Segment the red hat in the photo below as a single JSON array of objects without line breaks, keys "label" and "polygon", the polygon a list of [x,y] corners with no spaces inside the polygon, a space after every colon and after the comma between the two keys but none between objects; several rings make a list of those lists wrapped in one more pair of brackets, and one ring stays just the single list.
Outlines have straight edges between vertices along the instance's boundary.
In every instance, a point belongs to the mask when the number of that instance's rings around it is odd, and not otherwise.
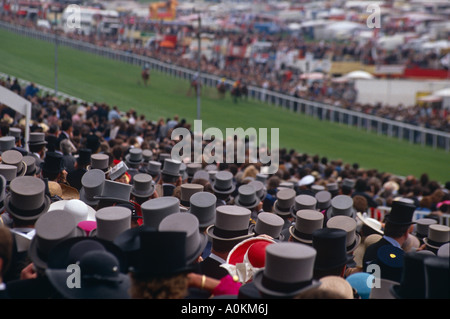
[{"label": "red hat", "polygon": [[265,266],[265,250],[266,246],[275,242],[274,240],[264,237],[252,237],[241,242],[234,247],[229,253],[227,263],[233,265],[244,262],[244,257],[248,252],[248,260],[252,266],[260,268]]}]

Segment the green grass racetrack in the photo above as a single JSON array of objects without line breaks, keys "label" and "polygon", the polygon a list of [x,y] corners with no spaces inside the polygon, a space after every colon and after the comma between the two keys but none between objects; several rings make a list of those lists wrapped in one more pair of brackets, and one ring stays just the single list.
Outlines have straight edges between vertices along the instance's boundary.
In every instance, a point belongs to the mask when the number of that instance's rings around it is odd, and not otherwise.
[{"label": "green grass racetrack", "polygon": [[[204,89],[201,101],[201,117],[204,130],[209,127],[217,127],[225,133],[225,128],[267,128],[270,140],[270,128],[279,128],[280,146],[311,154],[316,154],[350,163],[358,163],[362,168],[369,169],[375,168],[379,170],[405,176],[410,174],[418,177],[423,173],[428,173],[431,179],[437,180],[443,183],[450,180],[450,153],[427,146],[413,145],[406,141],[402,141],[344,125],[323,121],[278,107],[254,101],[247,101],[234,104],[228,94],[224,100],[219,100],[215,89]],[[152,71],[150,87],[145,87],[140,83],[140,67],[115,61],[64,47],[58,47],[58,87],[59,91],[90,101],[105,102],[112,106],[117,105],[123,112],[133,107],[139,114],[144,113],[148,119],[156,120],[162,117],[170,117],[177,114],[192,124],[197,115],[197,100],[194,94],[187,98],[188,82]],[[54,87],[54,55],[55,49],[53,44],[20,36],[0,29],[0,72],[6,73],[50,87]]]}]

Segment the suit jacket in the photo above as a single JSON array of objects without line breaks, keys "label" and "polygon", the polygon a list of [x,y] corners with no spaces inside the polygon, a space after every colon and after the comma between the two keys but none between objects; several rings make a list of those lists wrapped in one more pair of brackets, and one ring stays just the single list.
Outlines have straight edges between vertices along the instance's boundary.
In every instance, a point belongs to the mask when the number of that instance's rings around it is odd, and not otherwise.
[{"label": "suit jacket", "polygon": [[220,267],[221,263],[215,259],[211,257],[211,255],[205,259],[201,262],[199,264],[199,271],[200,273],[205,275],[219,280],[223,278],[224,276],[228,275],[228,271],[224,268]]},{"label": "suit jacket", "polygon": [[22,280],[20,279],[8,282],[6,286],[6,291],[10,299],[63,299],[62,295],[52,286],[49,280],[46,276],[39,276],[34,279],[26,279]]},{"label": "suit jacket", "polygon": [[401,279],[403,267],[396,267],[390,266],[385,263],[381,262],[377,256],[377,253],[380,248],[387,245],[394,246],[394,245],[384,238],[382,238],[377,242],[367,247],[363,258],[363,271],[367,273],[367,267],[371,264],[377,264],[380,268],[380,274],[381,278],[397,282],[401,282]]}]

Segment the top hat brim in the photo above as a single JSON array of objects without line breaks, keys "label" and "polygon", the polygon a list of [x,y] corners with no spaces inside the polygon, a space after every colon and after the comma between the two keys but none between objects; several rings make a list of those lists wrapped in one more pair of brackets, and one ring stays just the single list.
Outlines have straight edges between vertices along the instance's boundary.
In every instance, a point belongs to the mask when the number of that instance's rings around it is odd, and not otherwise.
[{"label": "top hat brim", "polygon": [[354,219],[356,216],[356,208],[355,210],[353,206],[351,209],[351,214],[349,215],[344,215],[340,214],[336,215],[333,215],[333,207],[329,207],[326,212],[326,217],[328,220],[333,217],[338,216],[348,216]]},{"label": "top hat brim", "polygon": [[433,243],[431,242],[430,241],[428,237],[424,237],[423,240],[424,244],[429,247],[434,249],[438,249],[443,245],[447,243],[448,242],[444,242],[440,243],[441,245],[435,245],[433,241]]},{"label": "top hat brim", "polygon": [[177,177],[179,177],[183,175],[180,173],[176,173],[169,171],[165,171],[164,169],[160,172],[163,174],[172,176]]},{"label": "top hat brim", "polygon": [[[47,264],[49,268],[56,269],[66,269],[69,256],[70,248],[77,243],[86,240],[92,240],[96,241],[102,245],[106,250],[116,256],[120,262],[121,266],[126,264],[125,261],[126,256],[118,246],[113,243],[113,242],[98,238],[93,238],[85,236],[77,236],[64,240],[56,245],[51,251],[47,260]],[[121,271],[125,274],[128,270],[124,267]]]},{"label": "top hat brim", "polygon": [[212,184],[212,188],[215,193],[222,194],[230,194],[234,192],[236,188],[237,187],[233,184],[232,183],[231,188],[230,188],[226,190],[217,189],[214,184],[213,186]]},{"label": "top hat brim", "polygon": [[150,189],[149,190],[145,192],[141,192],[139,191],[134,188],[132,188],[131,193],[133,195],[140,198],[144,198],[149,197],[153,195],[155,191],[155,185],[151,185]]},{"label": "top hat brim", "polygon": [[252,281],[258,290],[262,293],[266,295],[272,296],[276,298],[292,298],[301,293],[306,291],[317,287],[321,285],[320,280],[312,279],[310,284],[294,290],[287,292],[282,292],[271,289],[263,285],[264,269],[262,269],[255,273]]},{"label": "top hat brim", "polygon": [[[249,231],[254,232],[256,236],[262,235],[264,234],[259,234],[255,232],[255,230],[256,224],[251,224],[249,227]],[[280,232],[280,233],[277,238],[271,237],[276,241],[284,241],[284,234]]]},{"label": "top hat brim", "polygon": [[19,219],[22,220],[34,220],[38,218],[42,215],[47,212],[51,204],[51,198],[46,195],[44,195],[44,203],[40,211],[30,216],[26,216],[22,215],[14,210],[11,206],[10,204],[11,200],[11,194],[7,194],[4,200],[4,204],[6,211],[14,217]]},{"label": "top hat brim", "polygon": [[312,244],[312,238],[310,239],[301,238],[296,235],[295,235],[294,231],[295,227],[293,224],[292,226],[290,226],[288,230],[289,230],[290,235],[296,240],[303,243],[308,244]]},{"label": "top hat brim", "polygon": [[[35,235],[32,239],[28,250],[28,254],[34,265],[38,267],[39,268],[44,269],[48,267],[48,262],[47,258],[42,258],[42,254],[38,252],[37,243],[37,235]],[[73,237],[85,237],[85,232],[80,228],[76,227],[75,230],[75,236]],[[66,271],[66,269],[63,270]]]},{"label": "top hat brim", "polygon": [[80,198],[81,202],[82,201],[88,205],[92,206],[96,206],[99,202],[99,200],[95,199],[90,199],[86,197],[86,194],[84,188],[82,187],[79,192]]},{"label": "top hat brim", "polygon": [[359,246],[361,242],[361,238],[360,234],[356,233],[355,235],[355,239],[351,246],[347,247],[347,253],[351,253],[354,252],[355,249]]},{"label": "top hat brim", "polygon": [[276,200],[273,205],[273,208],[272,208],[275,213],[279,215],[286,216],[291,214],[291,208],[290,208],[285,211],[279,209],[277,203],[278,205],[278,200]]},{"label": "top hat brim", "polygon": [[206,234],[200,232],[201,240],[196,250],[190,256],[186,256],[187,264],[191,264],[198,259],[202,252],[205,248],[208,242],[208,238]]},{"label": "top hat brim", "polygon": [[251,204],[248,204],[240,202],[240,197],[238,194],[235,198],[235,204],[238,206],[250,209],[256,207],[260,202],[259,198],[257,197],[255,198],[257,198],[255,202]]},{"label": "top hat brim", "polygon": [[213,233],[215,226],[216,225],[210,225],[206,230],[206,234],[210,237],[214,239],[225,241],[230,241],[241,240],[246,239],[255,235],[253,232],[248,231],[248,233],[244,235],[233,237],[227,238],[218,236]]},{"label": "top hat brim", "polygon": [[[105,169],[98,169],[104,172],[105,174],[106,175],[110,173],[112,168],[110,167],[109,167]],[[89,166],[86,166],[86,170],[88,171],[94,169],[91,165],[87,165]]]},{"label": "top hat brim", "polygon": [[67,283],[67,273],[66,269],[46,269],[46,275],[57,291],[66,298],[71,299],[130,299],[128,291],[131,285],[129,277],[127,274],[118,273],[118,277],[117,284],[113,285],[108,284],[88,285],[84,285],[80,288],[71,289]]}]

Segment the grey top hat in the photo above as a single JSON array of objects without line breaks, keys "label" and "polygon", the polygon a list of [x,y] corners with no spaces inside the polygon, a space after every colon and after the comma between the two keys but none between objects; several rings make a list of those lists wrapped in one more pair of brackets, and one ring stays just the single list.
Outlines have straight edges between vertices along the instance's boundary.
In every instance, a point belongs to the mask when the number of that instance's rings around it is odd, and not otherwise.
[{"label": "grey top hat", "polygon": [[151,161],[153,157],[153,152],[149,149],[146,149],[142,150],[142,152],[143,162],[147,163]]},{"label": "grey top hat", "polygon": [[36,161],[35,157],[28,155],[27,155],[23,157],[23,161],[26,165],[27,169],[26,170],[25,175],[29,176],[37,174],[39,174],[41,170],[39,166],[37,164],[36,166]]},{"label": "grey top hat", "polygon": [[266,197],[267,193],[267,191],[264,185],[261,181],[255,180],[248,183],[248,185],[250,185],[254,187],[255,188],[257,197],[262,201]]},{"label": "grey top hat", "polygon": [[355,218],[356,214],[356,211],[353,206],[353,200],[350,196],[344,195],[337,195],[332,199],[331,203],[331,207],[327,210],[326,215],[327,219],[330,219],[331,217],[340,215],[349,216],[353,218]]},{"label": "grey top hat", "polygon": [[181,194],[180,195],[180,201],[183,206],[189,207],[190,203],[190,199],[192,195],[196,193],[201,192],[204,190],[204,186],[200,184],[183,183],[185,184],[181,184],[180,189]]},{"label": "grey top hat", "polygon": [[197,260],[202,253],[208,241],[208,237],[204,233],[199,231],[199,223],[197,218],[193,215],[179,212],[181,213],[175,213],[165,217],[160,223],[158,229],[160,231],[179,231],[186,232],[186,239],[185,243],[186,247],[186,255],[187,263],[190,264]]},{"label": "grey top hat", "polygon": [[284,181],[280,183],[278,188],[281,189],[283,188],[294,189],[294,183],[292,182],[286,181]]},{"label": "grey top hat", "polygon": [[276,199],[273,205],[273,212],[274,212],[279,215],[285,216],[290,214],[292,208],[295,202],[296,193],[295,190],[288,188],[284,188],[279,190],[276,194]]},{"label": "grey top hat", "polygon": [[109,180],[105,180],[103,190],[101,195],[94,196],[94,200],[102,200],[118,202],[129,202],[131,193],[132,185],[113,181]]},{"label": "grey top hat", "polygon": [[206,227],[211,225],[215,223],[216,208],[216,204],[217,198],[213,193],[207,192],[201,191],[203,192],[198,192],[194,194],[190,197],[190,208],[187,212],[194,215],[198,218],[199,222],[199,227]]},{"label": "grey top hat", "polygon": [[17,167],[13,165],[1,164],[0,162],[0,175],[1,175],[5,178],[8,183],[10,182],[17,177]]},{"label": "grey top hat", "polygon": [[163,174],[165,174],[173,176],[180,176],[180,170],[181,162],[173,159],[165,159],[162,171]]},{"label": "grey top hat", "polygon": [[354,179],[344,178],[342,182],[342,187],[346,187],[351,189],[354,188],[355,184],[355,181],[353,180]]},{"label": "grey top hat", "polygon": [[316,194],[321,191],[324,191],[326,189],[325,186],[317,184],[315,184],[311,186],[311,190],[312,190],[314,194]]},{"label": "grey top hat", "polygon": [[192,178],[192,180],[198,179],[202,179],[208,181],[209,181],[209,173],[206,171],[202,169],[195,172]]},{"label": "grey top hat", "polygon": [[346,240],[346,244],[347,252],[353,252],[357,248],[361,241],[361,237],[356,231],[357,224],[355,219],[351,217],[343,215],[339,215],[331,218],[327,221],[326,228],[334,228],[341,229],[347,232]]},{"label": "grey top hat", "polygon": [[235,205],[224,205],[216,208],[216,218],[215,223],[207,228],[206,232],[211,238],[225,241],[242,240],[253,236],[255,234],[249,230],[249,223],[251,215],[251,211],[249,209]]},{"label": "grey top hat", "polygon": [[39,132],[30,132],[29,135],[28,145],[45,145],[49,143],[45,140],[45,133]]},{"label": "grey top hat", "polygon": [[300,194],[302,195],[297,195],[295,198],[294,204],[291,209],[291,215],[295,217],[296,216],[296,212],[300,210],[316,210],[317,200],[314,196],[309,195],[305,194]]},{"label": "grey top hat", "polygon": [[91,157],[91,164],[87,166],[87,170],[96,169],[102,170],[103,172],[108,173],[109,173],[110,169],[109,162],[109,156],[106,154],[99,153],[97,154],[92,154]]},{"label": "grey top hat", "polygon": [[233,175],[231,172],[227,171],[219,171],[215,176],[215,180],[212,186],[212,188],[215,193],[224,194],[231,194],[235,189],[235,185],[233,181]]},{"label": "grey top hat", "polygon": [[17,171],[16,176],[21,176],[25,175],[27,168],[25,163],[23,160],[23,156],[19,151],[13,150],[7,150],[2,153],[2,163],[8,165],[12,165],[17,167]]},{"label": "grey top hat", "polygon": [[120,177],[127,172],[128,168],[128,166],[122,161],[118,163],[115,166],[111,168],[109,175],[110,180],[114,181]]},{"label": "grey top hat", "polygon": [[2,136],[4,137],[0,137],[0,153],[3,152],[10,150],[15,147],[15,143],[16,141],[14,136]]},{"label": "grey top hat", "polygon": [[82,230],[77,227],[77,223],[75,218],[72,214],[68,214],[63,210],[52,210],[54,211],[49,211],[39,217],[35,224],[35,234],[32,239],[29,248],[29,255],[35,266],[41,269],[47,268],[47,264],[48,256],[53,247],[54,247],[59,243],[69,238],[77,237],[81,237],[84,235]]},{"label": "grey top hat", "polygon": [[148,173],[154,176],[155,175],[159,175],[161,171],[161,167],[162,165],[160,162],[156,161],[150,161],[148,162],[147,171]]},{"label": "grey top hat", "polygon": [[255,178],[256,180],[261,182],[265,185],[266,182],[269,176],[266,174],[258,173]]},{"label": "grey top hat", "polygon": [[186,173],[187,173],[189,177],[193,177],[196,172],[202,169],[202,167],[201,163],[188,163],[186,166]]},{"label": "grey top hat", "polygon": [[421,218],[417,220],[416,221],[415,230],[415,234],[418,238],[422,238],[427,237],[428,233],[428,229],[430,225],[436,224],[438,223],[435,219],[429,218]]},{"label": "grey top hat", "polygon": [[171,154],[169,153],[160,153],[158,157],[158,160],[163,164],[164,164],[166,159],[170,159],[171,158]]},{"label": "grey top hat", "polygon": [[326,185],[327,190],[330,192],[335,192],[339,190],[338,184],[335,182],[331,182]]},{"label": "grey top hat", "polygon": [[87,204],[92,206],[98,204],[99,200],[93,197],[99,196],[102,194],[105,182],[105,175],[103,171],[99,169],[92,169],[86,172],[85,172],[81,180],[82,187],[80,190],[80,199]]},{"label": "grey top hat", "polygon": [[270,296],[274,298],[292,298],[300,293],[320,285],[320,281],[313,279],[314,261],[317,253],[315,249],[307,245],[289,242],[280,242],[266,247],[266,256],[265,267],[253,275],[253,282],[256,288],[265,296]]},{"label": "grey top hat", "polygon": [[423,240],[425,244],[429,247],[434,249],[438,249],[444,244],[448,243],[450,240],[450,227],[446,226],[447,225],[433,224],[435,225],[430,225],[428,228],[428,235]]},{"label": "grey top hat", "polygon": [[21,139],[22,131],[20,128],[12,127],[10,128],[9,129],[9,136],[13,136],[14,137],[16,142],[20,140]]},{"label": "grey top hat", "polygon": [[324,215],[318,211],[309,209],[297,211],[295,225],[289,227],[289,233],[295,240],[305,244],[312,244],[312,235],[315,230],[323,228]]},{"label": "grey top hat", "polygon": [[450,243],[446,243],[442,245],[441,245],[438,250],[436,255],[439,257],[448,258],[450,257]]},{"label": "grey top hat", "polygon": [[255,224],[251,224],[249,227],[249,230],[254,232],[256,236],[263,235],[263,234],[271,236],[274,239],[280,240],[280,241],[284,240],[284,236],[281,232],[284,224],[284,220],[279,216],[273,213],[267,212],[262,212],[258,214],[258,218]]},{"label": "grey top hat", "polygon": [[48,211],[51,201],[49,197],[45,195],[46,185],[42,180],[31,176],[20,176],[12,180],[9,186],[10,190],[5,199],[5,205],[6,211],[16,218],[23,220],[32,220],[37,219]]},{"label": "grey top hat", "polygon": [[332,195],[329,191],[324,190],[317,192],[315,195],[316,201],[317,199],[317,209],[322,210],[320,211],[328,209],[331,205]]},{"label": "grey top hat", "polygon": [[131,219],[132,213],[130,209],[125,207],[117,206],[109,206],[100,209],[96,212],[95,216],[97,227],[88,235],[95,237],[105,240],[109,241],[113,241],[118,235],[127,230],[131,228]]},{"label": "grey top hat", "polygon": [[235,204],[239,206],[251,209],[255,207],[259,204],[260,200],[257,196],[256,191],[256,190],[253,186],[247,184],[240,186],[238,189],[238,194],[235,198]]},{"label": "grey top hat", "polygon": [[143,153],[142,149],[138,148],[131,148],[125,158],[126,163],[130,165],[138,165],[142,163],[143,161]]},{"label": "grey top hat", "polygon": [[141,209],[143,218],[143,224],[150,227],[157,228],[162,220],[167,216],[174,213],[180,212],[180,203],[178,198],[170,196],[165,196],[152,199],[146,201],[141,205]]},{"label": "grey top hat", "polygon": [[137,173],[133,178],[133,182],[131,192],[131,194],[137,197],[141,198],[145,198],[149,197],[153,194],[155,190],[155,186],[152,180],[152,176],[148,174],[144,173]]}]

